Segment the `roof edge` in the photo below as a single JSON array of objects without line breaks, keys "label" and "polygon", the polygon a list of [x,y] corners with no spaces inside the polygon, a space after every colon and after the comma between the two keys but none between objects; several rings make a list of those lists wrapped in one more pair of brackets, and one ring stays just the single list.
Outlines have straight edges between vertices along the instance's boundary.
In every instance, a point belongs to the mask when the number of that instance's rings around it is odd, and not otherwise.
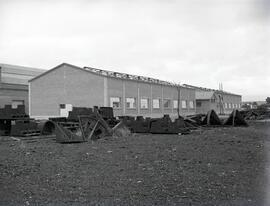
[{"label": "roof edge", "polygon": [[74,68],[83,70],[82,68],[68,63],[62,63],[58,65],[57,66],[52,68],[53,69],[50,69],[35,77],[29,80],[28,81],[28,82],[32,82],[32,81],[37,79],[55,70],[63,66],[69,66]]}]

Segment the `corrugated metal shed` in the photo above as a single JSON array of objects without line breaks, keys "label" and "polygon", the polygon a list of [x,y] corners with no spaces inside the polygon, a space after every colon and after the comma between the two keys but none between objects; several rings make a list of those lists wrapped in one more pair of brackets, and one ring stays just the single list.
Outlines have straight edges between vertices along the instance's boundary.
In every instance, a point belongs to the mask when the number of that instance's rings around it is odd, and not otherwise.
[{"label": "corrugated metal shed", "polygon": [[28,85],[28,80],[29,80],[41,74],[47,70],[45,70],[39,69],[13,65],[5,64],[0,64],[0,69],[1,67],[0,73],[1,71],[0,79],[1,77],[0,81],[1,83],[12,84]]}]

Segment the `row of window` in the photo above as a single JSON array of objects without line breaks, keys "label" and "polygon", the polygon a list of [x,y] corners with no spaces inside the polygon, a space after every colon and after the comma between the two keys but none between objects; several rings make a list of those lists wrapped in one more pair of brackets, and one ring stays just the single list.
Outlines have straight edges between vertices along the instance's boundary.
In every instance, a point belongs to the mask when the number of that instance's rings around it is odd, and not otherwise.
[{"label": "row of window", "polygon": [[228,103],[224,103],[224,105],[225,109],[229,108],[230,109],[241,108],[241,104]]},{"label": "row of window", "polygon": [[[173,109],[177,109],[178,107],[178,100],[164,99],[163,102],[163,108],[165,109],[169,109],[173,107]],[[137,103],[136,98],[128,97],[130,98],[126,98],[126,108],[129,109],[136,109],[137,107]],[[119,97],[110,97],[110,106],[114,108],[121,108],[121,103],[122,105],[121,98]],[[148,109],[149,107],[149,99],[145,98],[141,98],[140,101],[140,108],[143,109]],[[186,109],[189,102],[189,108],[193,109],[194,107],[194,102],[192,101],[182,100],[181,103],[181,108]],[[152,108],[155,109],[160,109],[161,107],[161,99],[153,99],[152,102]]]}]

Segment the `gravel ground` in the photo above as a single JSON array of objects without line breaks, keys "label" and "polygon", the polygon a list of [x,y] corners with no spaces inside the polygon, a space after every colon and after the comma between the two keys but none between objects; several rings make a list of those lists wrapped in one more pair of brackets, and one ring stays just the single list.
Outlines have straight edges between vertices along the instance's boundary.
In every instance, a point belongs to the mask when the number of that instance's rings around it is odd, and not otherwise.
[{"label": "gravel ground", "polygon": [[0,137],[0,205],[244,205],[267,205],[267,182],[269,162],[268,158],[270,134],[270,124],[254,124],[246,128],[215,128],[199,130],[189,135],[169,135],[133,134],[128,137],[114,138],[110,137],[93,142],[73,144],[57,144],[54,139],[44,139],[32,141],[28,140],[15,141],[7,137]]}]

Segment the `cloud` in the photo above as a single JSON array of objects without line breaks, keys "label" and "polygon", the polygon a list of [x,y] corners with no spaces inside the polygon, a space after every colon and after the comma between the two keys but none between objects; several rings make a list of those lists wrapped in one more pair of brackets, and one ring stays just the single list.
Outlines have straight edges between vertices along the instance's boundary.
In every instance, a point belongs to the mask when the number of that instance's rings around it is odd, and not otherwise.
[{"label": "cloud", "polygon": [[255,99],[263,100],[268,94],[264,88],[270,88],[270,84],[266,79],[269,74],[269,30],[268,11],[269,5],[267,0],[241,0],[231,1],[219,0],[163,1],[98,1],[94,0],[90,1],[17,1],[0,1],[0,51],[1,61],[5,63],[33,66],[49,69],[62,62],[68,62],[80,66],[89,66],[129,73],[149,76],[166,80],[208,87],[218,88],[218,82],[223,82],[224,88],[229,91],[242,94],[244,100]]}]

